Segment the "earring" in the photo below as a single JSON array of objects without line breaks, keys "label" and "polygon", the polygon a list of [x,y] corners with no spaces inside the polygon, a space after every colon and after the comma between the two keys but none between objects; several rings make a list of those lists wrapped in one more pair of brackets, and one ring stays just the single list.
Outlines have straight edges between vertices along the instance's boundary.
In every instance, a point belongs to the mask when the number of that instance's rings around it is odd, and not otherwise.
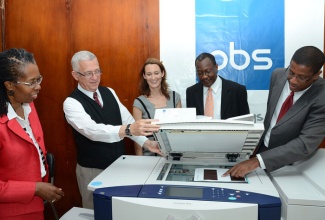
[{"label": "earring", "polygon": [[8,90],[8,94],[9,96],[13,96],[14,95],[14,91],[12,90]]}]

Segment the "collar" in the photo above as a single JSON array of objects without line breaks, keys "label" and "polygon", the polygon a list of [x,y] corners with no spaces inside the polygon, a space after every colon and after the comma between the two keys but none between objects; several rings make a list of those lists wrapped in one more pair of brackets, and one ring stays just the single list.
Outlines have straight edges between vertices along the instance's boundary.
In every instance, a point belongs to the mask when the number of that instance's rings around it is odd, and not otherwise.
[{"label": "collar", "polygon": [[[87,90],[86,90],[79,85],[81,84],[78,84],[78,88],[79,90],[90,98],[93,99],[93,95],[95,93]],[[101,97],[100,93],[97,87],[96,91],[98,95],[98,97]]]},{"label": "collar", "polygon": [[[215,82],[211,85],[211,88],[214,93],[217,93],[218,88],[221,88],[222,84],[222,80],[221,77],[217,76],[217,78]],[[204,92],[205,94],[208,90],[208,87],[203,86]]]},{"label": "collar", "polygon": [[[296,92],[294,92],[294,100],[298,100],[305,92],[311,88],[313,84],[312,83],[309,87],[304,90]],[[284,89],[286,94],[290,94],[291,91],[289,86],[289,82],[287,79],[284,87]]]},{"label": "collar", "polygon": [[[21,117],[17,115],[17,114],[10,103],[7,103],[8,108],[8,112],[7,114],[8,120],[9,120],[16,118],[20,118],[21,120]],[[23,103],[22,106],[24,110],[24,113],[25,119],[28,119],[28,117],[31,111],[31,108],[29,104],[27,103]]]}]

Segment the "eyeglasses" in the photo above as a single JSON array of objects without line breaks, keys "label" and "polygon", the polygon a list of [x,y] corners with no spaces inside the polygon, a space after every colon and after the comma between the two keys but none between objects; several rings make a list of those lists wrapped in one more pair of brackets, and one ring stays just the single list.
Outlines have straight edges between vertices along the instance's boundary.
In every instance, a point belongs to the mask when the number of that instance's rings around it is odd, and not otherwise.
[{"label": "eyeglasses", "polygon": [[308,81],[312,78],[314,77],[314,73],[313,75],[309,77],[298,75],[297,75],[290,70],[290,65],[287,69],[288,74],[288,78],[289,80],[293,78],[296,78],[296,80],[304,83]]},{"label": "eyeglasses", "polygon": [[40,75],[38,78],[31,82],[20,82],[18,81],[14,83],[26,85],[32,88],[34,88],[38,85],[40,85],[43,79],[44,78]]},{"label": "eyeglasses", "polygon": [[82,73],[81,73],[77,71],[76,72],[82,76],[83,76],[88,79],[92,77],[94,76],[92,75],[100,76],[102,74],[102,70],[101,69],[97,69],[93,71],[89,71]]},{"label": "eyeglasses", "polygon": [[203,71],[197,71],[198,76],[201,77],[204,75],[211,75],[209,74],[213,73],[213,69],[207,69]]}]

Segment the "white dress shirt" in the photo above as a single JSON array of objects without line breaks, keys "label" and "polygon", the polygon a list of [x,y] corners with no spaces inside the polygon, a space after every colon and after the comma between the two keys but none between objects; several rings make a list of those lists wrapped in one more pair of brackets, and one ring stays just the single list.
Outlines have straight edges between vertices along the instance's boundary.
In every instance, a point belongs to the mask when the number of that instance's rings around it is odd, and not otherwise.
[{"label": "white dress shirt", "polygon": [[[221,78],[217,76],[217,78],[213,85],[211,85],[212,92],[214,103],[214,119],[221,119],[221,100],[222,84],[222,80]],[[205,107],[206,99],[208,91],[208,87],[203,86],[203,94],[204,106],[202,107]]]},{"label": "white dress shirt", "polygon": [[41,171],[40,169],[41,175],[43,178],[46,174],[46,170],[43,163],[42,158],[40,151],[40,148],[33,134],[32,129],[29,122],[28,117],[31,111],[30,105],[26,103],[22,104],[22,105],[24,112],[24,119],[17,115],[17,114],[13,108],[12,107],[10,103],[7,103],[8,108],[8,112],[7,114],[8,120],[16,119],[18,123],[22,126],[23,129],[26,129],[26,131],[29,136],[33,142],[36,149],[39,155],[40,165]]},{"label": "white dress shirt", "polygon": [[[89,139],[93,141],[99,141],[109,143],[117,142],[123,139],[119,137],[119,132],[121,125],[115,125],[117,126],[110,125],[106,125],[101,123],[97,123],[91,119],[90,115],[86,113],[81,103],[75,99],[70,97],[67,97],[63,104],[63,108],[67,122],[77,131]],[[135,122],[134,118],[127,109],[120,101],[117,96],[114,90],[110,88],[108,88],[114,96],[118,104],[120,110],[122,121],[122,125],[131,124]],[[143,146],[144,142],[148,139],[144,136],[131,136],[130,138],[141,146]],[[78,89],[86,95],[92,99],[93,99],[93,92],[88,91],[84,89],[78,84]],[[100,93],[97,88],[98,98],[104,107],[104,104]]]}]

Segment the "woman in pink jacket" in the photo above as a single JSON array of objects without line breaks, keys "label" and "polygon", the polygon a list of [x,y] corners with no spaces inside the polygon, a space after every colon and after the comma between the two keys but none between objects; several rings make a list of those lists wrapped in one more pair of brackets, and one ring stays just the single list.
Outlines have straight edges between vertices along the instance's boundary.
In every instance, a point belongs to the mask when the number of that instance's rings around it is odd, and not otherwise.
[{"label": "woman in pink jacket", "polygon": [[48,183],[47,164],[45,160],[46,150],[44,145],[43,132],[33,101],[36,99],[41,88],[42,77],[32,54],[23,49],[11,49],[0,53],[0,219],[13,220],[44,220],[43,210],[44,208],[43,201],[46,200],[52,202],[59,200],[64,194],[62,190]]}]

